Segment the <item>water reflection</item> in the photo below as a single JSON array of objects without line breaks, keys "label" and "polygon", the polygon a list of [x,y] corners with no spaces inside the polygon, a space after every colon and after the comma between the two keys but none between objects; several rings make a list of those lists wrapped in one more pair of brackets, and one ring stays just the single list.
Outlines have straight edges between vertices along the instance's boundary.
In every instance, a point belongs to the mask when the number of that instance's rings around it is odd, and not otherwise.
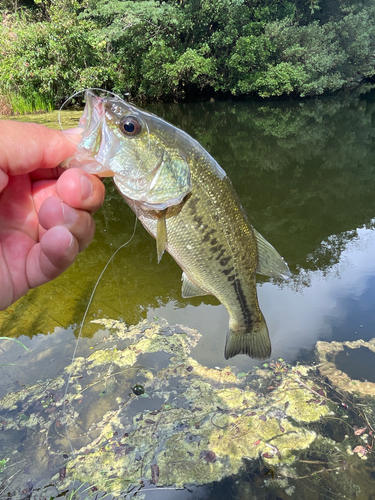
[{"label": "water reflection", "polygon": [[[346,96],[301,102],[263,103],[241,102],[214,102],[149,106],[151,110],[182,128],[200,141],[227,171],[253,224],[287,260],[295,276],[287,283],[271,283],[260,277],[259,297],[271,334],[274,355],[295,357],[300,348],[310,348],[320,336],[338,335],[342,325],[339,309],[354,310],[349,283],[369,280],[372,270],[363,268],[364,278],[352,272],[345,262],[353,262],[361,258],[368,264],[368,255],[356,247],[366,230],[357,228],[372,227],[375,210],[374,184],[375,174],[373,157],[375,105],[370,98]],[[90,309],[88,320],[105,315],[133,324],[146,317],[163,316],[173,323],[177,321],[194,326],[204,334],[204,348],[200,349],[201,362],[223,365],[223,350],[228,322],[227,314],[214,297],[198,297],[187,300],[181,298],[181,270],[167,254],[157,266],[155,242],[139,224],[132,242],[116,256],[99,286]],[[106,204],[97,215],[97,231],[95,239],[87,251],[80,256],[75,266],[56,281],[33,291],[6,312],[1,314],[3,335],[35,334],[50,332],[58,325],[79,324],[96,280],[108,259],[119,246],[131,236],[135,217],[109,182]],[[351,304],[339,307],[334,288]],[[91,336],[96,329],[86,323],[83,336]],[[250,363],[237,356],[235,364]],[[371,293],[367,292],[366,300],[371,301]]]},{"label": "water reflection", "polygon": [[[294,359],[300,349],[311,349],[317,340],[322,339],[331,340],[334,332],[337,340],[344,340],[343,332],[348,318],[361,301],[363,296],[369,293],[374,294],[373,281],[368,277],[375,276],[375,233],[372,229],[360,228],[357,237],[348,242],[346,248],[342,251],[339,262],[331,267],[328,271],[310,271],[300,274],[306,276],[307,286],[295,292],[289,287],[281,290],[266,284],[259,289],[259,296],[269,322],[269,326],[273,333],[273,343],[274,355],[280,355],[290,359]],[[351,331],[352,340],[359,338],[374,337],[374,332],[367,329],[375,317],[374,313],[365,321],[361,314],[357,315],[355,328]]]}]

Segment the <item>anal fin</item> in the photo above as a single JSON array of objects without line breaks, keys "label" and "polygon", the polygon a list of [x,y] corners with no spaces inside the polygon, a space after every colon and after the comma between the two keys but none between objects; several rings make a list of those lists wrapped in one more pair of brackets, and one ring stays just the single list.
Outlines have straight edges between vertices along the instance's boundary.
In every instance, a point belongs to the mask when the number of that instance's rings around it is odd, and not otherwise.
[{"label": "anal fin", "polygon": [[202,289],[190,280],[185,273],[186,272],[183,272],[182,277],[183,284],[182,285],[182,297],[185,298],[196,297],[194,296],[210,295],[210,293]]}]

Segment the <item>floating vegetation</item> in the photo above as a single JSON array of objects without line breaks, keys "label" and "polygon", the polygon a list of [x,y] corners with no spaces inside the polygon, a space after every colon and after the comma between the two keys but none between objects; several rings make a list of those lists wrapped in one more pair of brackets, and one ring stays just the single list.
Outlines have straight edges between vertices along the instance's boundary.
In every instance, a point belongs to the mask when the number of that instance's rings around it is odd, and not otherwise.
[{"label": "floating vegetation", "polygon": [[[316,351],[318,355],[320,365],[319,370],[322,376],[326,377],[332,385],[348,393],[360,396],[375,396],[375,379],[372,381],[375,364],[375,339],[371,339],[368,343],[360,339],[352,342],[347,341],[341,342],[318,342],[316,346]],[[356,350],[363,350],[368,352],[362,354],[361,365],[357,364],[354,370],[358,373],[364,369],[367,370],[363,374],[362,380],[351,378],[347,371],[350,366],[352,358]],[[343,353],[345,357],[345,363],[340,363],[340,368],[337,364],[338,359]],[[367,354],[368,362],[364,362],[363,354]]]},{"label": "floating vegetation", "polygon": [[[76,358],[60,377],[29,386],[0,400],[0,421],[3,431],[13,432],[34,431],[34,453],[37,460],[57,463],[51,478],[56,492],[48,498],[53,498],[62,492],[74,490],[77,481],[92,492],[101,491],[113,496],[130,494],[129,498],[151,487],[186,487],[213,484],[227,478],[243,478],[241,482],[233,481],[233,493],[236,498],[253,498],[246,488],[259,481],[276,495],[287,494],[291,498],[299,498],[304,479],[308,488],[321,494],[329,487],[354,499],[362,489],[356,468],[371,457],[373,434],[371,419],[363,412],[352,410],[353,404],[319,378],[315,368],[301,365],[291,366],[281,359],[267,363],[249,373],[237,373],[230,367],[222,369],[205,367],[191,357],[190,352],[200,339],[200,333],[179,325],[172,327],[162,321],[157,324],[144,322],[128,329],[123,323],[110,320],[95,320],[108,331],[105,348],[99,349],[86,358]],[[45,451],[36,453],[35,436],[40,436],[38,448]],[[264,490],[259,489],[257,498],[265,498]],[[72,382],[65,391],[68,373]],[[126,340],[128,345],[121,349],[117,346]]]}]

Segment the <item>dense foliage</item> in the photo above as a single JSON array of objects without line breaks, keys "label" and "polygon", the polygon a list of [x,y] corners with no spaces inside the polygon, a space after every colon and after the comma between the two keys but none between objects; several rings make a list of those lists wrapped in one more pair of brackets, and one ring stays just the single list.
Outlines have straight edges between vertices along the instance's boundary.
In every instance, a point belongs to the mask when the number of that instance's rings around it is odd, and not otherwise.
[{"label": "dense foliage", "polygon": [[265,97],[287,94],[312,95],[354,86],[375,74],[375,3],[371,0],[313,0],[309,3],[298,0],[136,0],[2,0],[2,28],[0,34],[0,94],[4,99],[27,98],[36,102],[40,99],[56,104],[74,92],[86,87],[101,87],[121,93],[129,91],[134,98],[159,99],[179,99],[203,91],[209,92],[220,91],[235,95],[253,94]]}]

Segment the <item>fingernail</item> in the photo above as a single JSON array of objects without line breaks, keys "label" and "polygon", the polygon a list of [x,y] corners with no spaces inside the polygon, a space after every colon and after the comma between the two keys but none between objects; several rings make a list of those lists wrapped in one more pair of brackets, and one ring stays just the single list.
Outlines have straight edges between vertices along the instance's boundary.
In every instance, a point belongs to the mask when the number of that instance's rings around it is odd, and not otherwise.
[{"label": "fingernail", "polygon": [[66,251],[66,252],[70,251],[73,247],[75,243],[75,239],[71,233],[71,240],[69,245]]},{"label": "fingernail", "polygon": [[7,174],[0,169],[0,193],[6,187],[9,181],[9,178]]},{"label": "fingernail", "polygon": [[78,216],[76,210],[70,206],[63,202],[61,202],[63,212],[63,216],[64,224],[70,225],[75,223],[77,219]]},{"label": "fingernail", "polygon": [[83,133],[84,129],[81,127],[77,127],[75,128],[74,128],[63,130],[64,133],[70,135],[79,135]]},{"label": "fingernail", "polygon": [[93,188],[92,184],[88,177],[86,175],[82,175],[81,178],[82,198],[84,200],[88,199],[91,196]]}]

